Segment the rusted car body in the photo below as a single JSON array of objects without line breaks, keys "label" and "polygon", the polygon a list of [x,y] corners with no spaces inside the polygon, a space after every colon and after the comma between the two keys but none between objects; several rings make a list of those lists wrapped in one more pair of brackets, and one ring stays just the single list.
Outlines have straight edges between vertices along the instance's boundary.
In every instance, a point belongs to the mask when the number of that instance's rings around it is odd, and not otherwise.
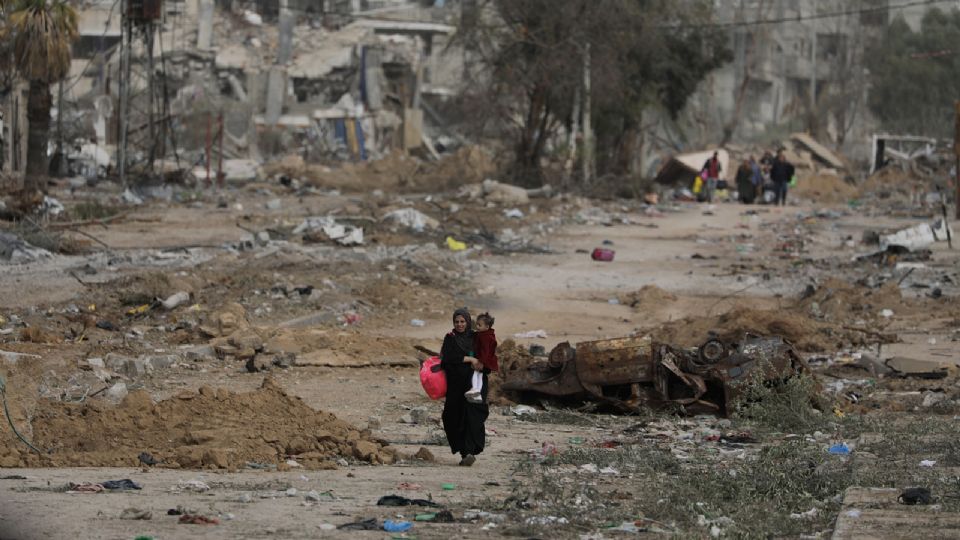
[{"label": "rusted car body", "polygon": [[689,412],[706,412],[727,415],[732,404],[743,389],[745,382],[756,376],[765,382],[779,381],[810,369],[790,343],[781,337],[764,337],[748,334],[738,343],[724,343],[712,337],[698,348],[687,349],[654,342],[649,337],[639,338],[627,337],[580,343],[574,346],[566,342],[556,346],[545,359],[531,357],[506,363],[502,368],[504,391],[530,392],[557,397],[581,397],[603,402],[621,410],[636,410],[642,405],[652,407],[673,403],[683,405]]}]

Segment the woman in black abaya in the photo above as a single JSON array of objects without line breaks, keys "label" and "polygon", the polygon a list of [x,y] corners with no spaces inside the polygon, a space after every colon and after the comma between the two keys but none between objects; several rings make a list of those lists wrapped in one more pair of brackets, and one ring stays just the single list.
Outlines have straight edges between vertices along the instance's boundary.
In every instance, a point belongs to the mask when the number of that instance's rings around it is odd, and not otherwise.
[{"label": "woman in black abaya", "polygon": [[[447,392],[442,417],[443,425],[452,453],[459,453],[461,457],[460,466],[470,466],[476,461],[475,456],[483,451],[485,440],[485,422],[489,413],[487,402],[488,383],[487,378],[488,372],[477,359],[472,357],[474,335],[470,314],[466,308],[455,310],[453,318],[454,330],[445,336],[441,351],[441,365],[445,372],[447,383]],[[465,392],[471,388],[471,379],[474,371],[484,371],[484,377],[482,395],[483,399],[482,403],[469,403],[464,396]]]}]

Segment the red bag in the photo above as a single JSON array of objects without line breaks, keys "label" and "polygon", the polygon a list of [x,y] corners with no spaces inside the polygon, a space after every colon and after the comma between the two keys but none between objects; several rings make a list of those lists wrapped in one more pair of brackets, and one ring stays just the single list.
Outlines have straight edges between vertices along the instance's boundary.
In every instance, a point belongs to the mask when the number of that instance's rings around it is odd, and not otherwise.
[{"label": "red bag", "polygon": [[434,356],[424,361],[420,369],[420,377],[421,383],[425,391],[430,398],[436,400],[445,397],[447,390],[447,383],[445,373],[440,364],[440,357]]},{"label": "red bag", "polygon": [[613,261],[615,254],[613,250],[602,248],[595,248],[591,255],[592,259],[596,261],[604,261],[606,262]]}]

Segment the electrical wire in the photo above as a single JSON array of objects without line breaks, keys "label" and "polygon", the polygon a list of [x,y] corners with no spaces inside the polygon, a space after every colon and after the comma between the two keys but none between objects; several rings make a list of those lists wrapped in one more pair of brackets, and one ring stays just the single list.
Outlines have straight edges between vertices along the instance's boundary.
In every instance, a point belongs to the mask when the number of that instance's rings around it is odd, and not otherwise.
[{"label": "electrical wire", "polygon": [[824,13],[817,13],[805,16],[785,17],[747,21],[739,21],[695,24],[661,25],[657,28],[674,29],[696,29],[744,27],[781,24],[833,18],[874,13],[880,13],[892,10],[899,10],[911,7],[926,6],[948,3],[956,4],[956,0],[914,0],[902,4],[843,10]]},{"label": "electrical wire", "polygon": [[42,455],[43,453],[33,445],[25,438],[20,433],[15,426],[12,420],[7,403],[7,398],[5,390],[5,382],[2,376],[0,376],[0,397],[2,397],[2,402],[5,415],[11,428],[16,436],[26,445],[37,453]]}]

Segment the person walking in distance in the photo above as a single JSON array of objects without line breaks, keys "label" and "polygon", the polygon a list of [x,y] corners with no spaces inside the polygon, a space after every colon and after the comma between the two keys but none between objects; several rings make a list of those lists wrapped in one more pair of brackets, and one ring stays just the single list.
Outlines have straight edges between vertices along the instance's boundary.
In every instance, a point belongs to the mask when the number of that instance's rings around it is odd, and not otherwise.
[{"label": "person walking in distance", "polygon": [[715,151],[712,157],[705,162],[703,169],[706,173],[706,177],[704,179],[706,194],[706,198],[707,202],[713,202],[714,193],[717,189],[717,185],[722,168],[718,155],[718,152]]},{"label": "person walking in distance", "polygon": [[795,171],[794,167],[784,156],[783,150],[779,150],[775,160],[771,168],[771,180],[774,186],[775,194],[774,205],[785,205],[788,186],[792,179]]}]

